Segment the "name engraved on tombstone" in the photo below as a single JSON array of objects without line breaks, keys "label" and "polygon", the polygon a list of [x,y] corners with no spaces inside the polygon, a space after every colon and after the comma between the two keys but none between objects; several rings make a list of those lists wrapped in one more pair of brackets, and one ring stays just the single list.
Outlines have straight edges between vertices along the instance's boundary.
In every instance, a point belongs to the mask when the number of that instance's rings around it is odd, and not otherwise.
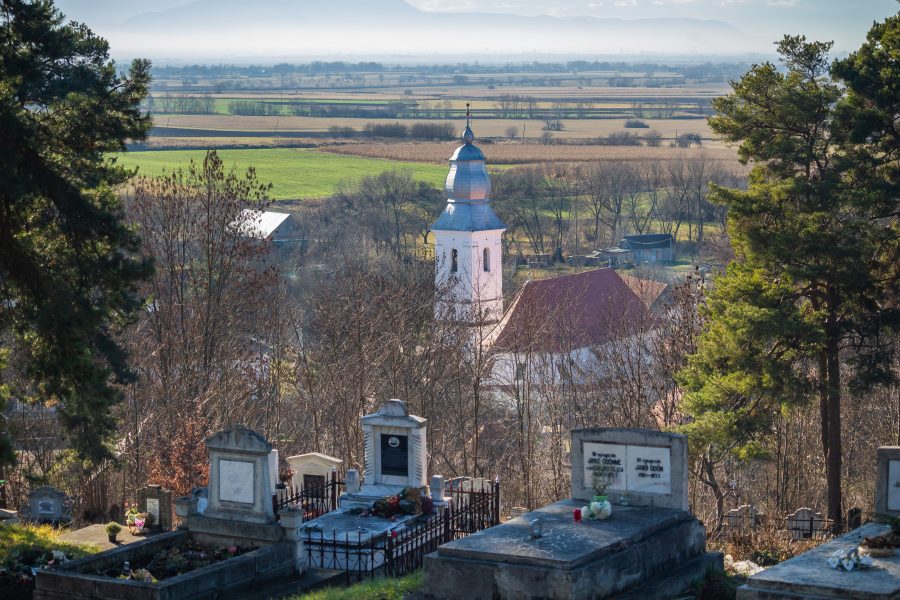
[{"label": "name engraved on tombstone", "polygon": [[584,461],[585,469],[584,482],[592,482],[594,468],[605,467],[615,474],[615,479],[610,478],[609,488],[622,489],[626,486],[626,468],[627,460],[626,451],[627,447],[623,445],[585,442],[584,447]]},{"label": "name engraved on tombstone", "polygon": [[224,501],[250,504],[254,503],[254,462],[227,460],[219,460],[219,498]]},{"label": "name engraved on tombstone", "polygon": [[153,516],[153,524],[159,527],[160,523],[160,506],[159,499],[155,498],[146,498],[146,506],[147,512]]},{"label": "name engraved on tombstone", "polygon": [[43,501],[40,501],[38,505],[38,512],[44,514],[53,514],[55,510],[54,502],[47,500]]},{"label": "name engraved on tombstone", "polygon": [[643,492],[665,494],[671,493],[671,452],[669,448],[637,446],[627,446],[628,460],[628,491]]},{"label": "name engraved on tombstone", "polygon": [[893,511],[900,511],[900,460],[890,460],[888,463],[888,475],[887,498],[887,509]]},{"label": "name engraved on tombstone", "polygon": [[662,494],[671,493],[671,453],[670,448],[645,446],[584,442],[584,481],[589,487],[594,469],[598,467],[606,467],[614,470],[616,477],[610,481],[609,489]]},{"label": "name engraved on tombstone", "polygon": [[408,437],[404,435],[381,434],[381,471],[382,475],[407,477],[409,472],[408,453]]}]

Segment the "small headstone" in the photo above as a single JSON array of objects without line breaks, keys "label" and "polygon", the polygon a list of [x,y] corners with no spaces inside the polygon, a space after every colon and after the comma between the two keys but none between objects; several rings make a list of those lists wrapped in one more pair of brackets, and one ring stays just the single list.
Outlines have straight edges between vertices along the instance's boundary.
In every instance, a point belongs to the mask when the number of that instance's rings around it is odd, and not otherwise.
[{"label": "small headstone", "polygon": [[854,507],[848,511],[847,518],[848,530],[853,530],[859,528],[862,524],[862,509],[858,507]]},{"label": "small headstone", "polygon": [[795,540],[812,538],[824,536],[825,528],[825,520],[823,516],[820,512],[816,512],[809,508],[801,508],[786,517],[786,526],[791,538]]},{"label": "small headstone", "polygon": [[269,471],[272,490],[280,483],[279,476],[279,457],[277,449],[273,449],[269,455]]},{"label": "small headstone", "polygon": [[152,529],[159,531],[170,531],[173,527],[173,513],[172,494],[171,490],[164,489],[159,485],[149,485],[139,491],[139,505],[141,512],[146,512],[152,515]]},{"label": "small headstone", "polygon": [[41,522],[58,522],[71,520],[70,510],[67,503],[66,495],[62,492],[51,486],[41,486],[29,493],[28,518],[34,521]]},{"label": "small headstone", "polygon": [[343,460],[317,452],[312,452],[299,455],[291,456],[286,459],[291,468],[294,472],[292,485],[296,487],[302,486],[304,490],[311,490],[315,488],[325,488],[332,472],[342,468]]},{"label": "small headstone", "polygon": [[444,495],[444,478],[440,475],[432,475],[430,482],[430,494],[433,501],[438,502],[443,501]]},{"label": "small headstone", "polygon": [[593,494],[592,480],[595,469],[602,468],[609,472],[609,483],[607,494],[613,503],[619,503],[624,496],[630,506],[648,506],[688,510],[688,499],[687,438],[683,435],[646,430],[624,429],[584,429],[572,431],[571,455],[572,475],[572,498],[584,501],[590,500]]},{"label": "small headstone", "polygon": [[726,512],[723,520],[728,533],[732,535],[747,535],[756,530],[760,523],[760,515],[758,510],[754,505],[746,504]]},{"label": "small headstone", "polygon": [[900,517],[900,446],[887,446],[878,448],[877,455],[876,480],[875,509],[875,520],[882,520],[886,517]]}]

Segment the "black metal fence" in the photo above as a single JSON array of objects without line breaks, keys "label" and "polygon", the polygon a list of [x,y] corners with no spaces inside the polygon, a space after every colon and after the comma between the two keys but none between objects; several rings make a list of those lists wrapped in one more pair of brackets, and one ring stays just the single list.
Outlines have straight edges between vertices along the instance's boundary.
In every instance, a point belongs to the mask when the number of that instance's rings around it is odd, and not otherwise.
[{"label": "black metal fence", "polygon": [[309,486],[305,488],[301,485],[297,486],[288,486],[283,489],[276,489],[273,495],[273,506],[276,516],[280,509],[290,505],[299,505],[304,511],[304,521],[311,520],[337,508],[337,501],[344,488],[344,480],[336,470],[332,470],[330,474],[322,485],[316,486]]},{"label": "black metal fence", "polygon": [[451,500],[432,514],[405,523],[397,529],[375,535],[365,531],[352,532],[325,532],[315,529],[306,529],[305,540],[308,566],[346,571],[348,584],[375,576],[400,576],[422,566],[426,555],[436,550],[440,545],[500,523],[500,481],[461,479],[450,481],[446,491]]}]

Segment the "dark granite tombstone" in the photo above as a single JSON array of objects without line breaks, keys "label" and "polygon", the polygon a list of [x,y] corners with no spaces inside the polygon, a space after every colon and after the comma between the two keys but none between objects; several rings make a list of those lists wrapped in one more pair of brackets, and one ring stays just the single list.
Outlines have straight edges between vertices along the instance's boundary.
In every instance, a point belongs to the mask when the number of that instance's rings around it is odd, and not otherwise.
[{"label": "dark granite tombstone", "polygon": [[849,510],[847,516],[847,520],[848,530],[853,530],[859,528],[862,524],[862,512],[861,508],[855,507]]},{"label": "dark granite tombstone", "polygon": [[408,472],[408,447],[406,435],[397,435],[381,434],[381,474],[406,477]]},{"label": "dark granite tombstone", "polygon": [[139,505],[141,512],[146,512],[152,515],[153,519],[151,528],[156,531],[170,531],[173,527],[173,513],[172,494],[171,490],[164,489],[159,485],[149,485],[139,491]]}]

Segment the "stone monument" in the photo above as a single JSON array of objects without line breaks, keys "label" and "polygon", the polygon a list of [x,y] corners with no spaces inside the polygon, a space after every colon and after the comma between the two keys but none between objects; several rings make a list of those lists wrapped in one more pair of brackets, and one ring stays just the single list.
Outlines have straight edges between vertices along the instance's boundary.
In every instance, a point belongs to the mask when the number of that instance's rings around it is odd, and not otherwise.
[{"label": "stone monument", "polygon": [[342,467],[343,460],[316,452],[302,454],[291,456],[286,459],[291,468],[294,472],[291,485],[307,490],[324,489],[333,471]]},{"label": "stone monument", "polygon": [[[687,439],[682,435],[640,430],[610,429],[586,429],[571,432],[572,499],[560,501],[511,519],[505,523],[443,545],[425,559],[425,598],[474,599],[513,598],[529,599],[548,598],[586,599],[601,598],[638,598],[648,600],[671,598],[704,576],[708,568],[722,569],[722,554],[705,552],[706,530],[688,511],[687,490]],[[591,499],[592,469],[599,465],[608,467],[612,476],[607,494],[614,506],[609,520],[576,520],[573,513]]]},{"label": "stone monument", "polygon": [[343,494],[340,499],[341,509],[370,507],[375,500],[398,494],[406,487],[426,488],[428,484],[426,477],[427,462],[426,449],[426,419],[409,415],[405,401],[390,399],[373,414],[362,417],[361,422],[364,435],[365,453],[365,469],[363,484],[358,492]]},{"label": "stone monument", "polygon": [[64,493],[51,486],[41,486],[29,492],[27,509],[18,511],[20,518],[41,523],[58,523],[71,521],[71,508]]},{"label": "stone monument", "polygon": [[140,511],[151,514],[153,518],[151,528],[156,531],[168,531],[173,528],[172,495],[172,491],[161,487],[160,485],[154,485],[152,484],[147,486],[139,491],[139,503]]},{"label": "stone monument", "polygon": [[[900,599],[900,557],[873,558],[874,563],[870,569],[847,571],[829,568],[827,561],[835,551],[857,548],[865,537],[874,537],[889,532],[890,526],[881,522],[866,524],[786,561],[766,569],[750,577],[737,591],[737,600],[794,600],[800,598],[840,598],[845,600]],[[875,521],[886,521],[886,517],[900,516],[900,447],[880,447],[877,452],[875,506]]]},{"label": "stone monument", "polygon": [[188,520],[188,527],[197,539],[223,542],[238,537],[264,543],[271,543],[282,539],[282,529],[278,524],[274,511],[272,479],[269,470],[272,445],[261,436],[252,430],[237,426],[212,436],[206,443],[210,453],[210,470],[208,494],[208,504],[205,511],[199,512],[199,496],[181,499],[181,503],[185,505],[179,512],[179,516]]}]

